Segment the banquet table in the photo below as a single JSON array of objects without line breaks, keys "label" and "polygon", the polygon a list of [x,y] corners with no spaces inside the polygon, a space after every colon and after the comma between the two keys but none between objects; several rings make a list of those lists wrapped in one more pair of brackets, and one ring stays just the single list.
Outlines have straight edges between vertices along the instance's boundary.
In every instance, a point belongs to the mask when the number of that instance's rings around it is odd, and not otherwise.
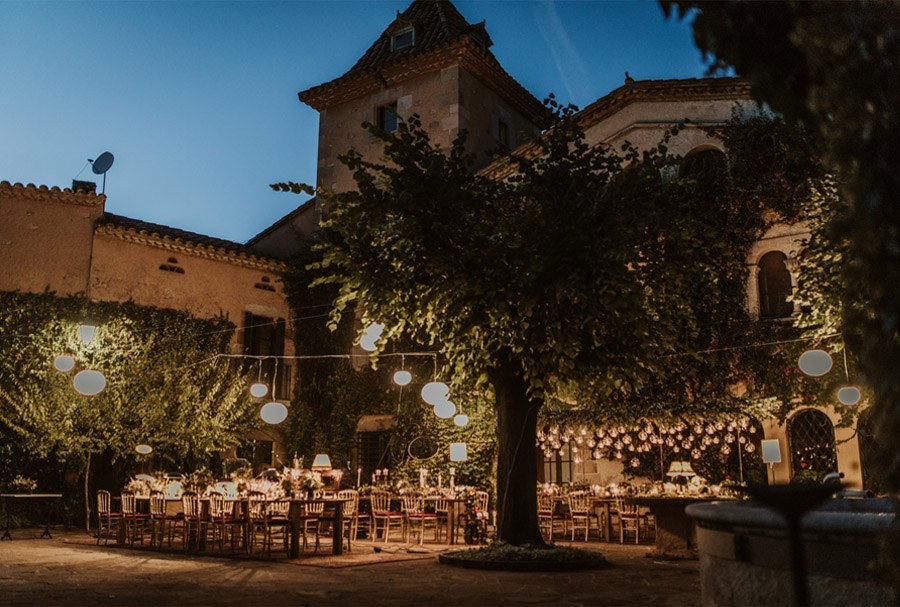
[{"label": "banquet table", "polygon": [[[64,495],[53,493],[30,493],[28,494],[0,494],[0,498],[4,503],[4,511],[6,514],[6,527],[2,536],[0,536],[0,541],[7,539],[11,541],[12,537],[10,533],[10,523],[9,506],[10,500],[17,502],[24,503],[39,500],[61,499]],[[49,514],[48,512],[45,527],[40,538],[46,537],[52,539],[51,533],[49,529]]]},{"label": "banquet table", "polygon": [[682,559],[692,559],[697,558],[696,530],[694,521],[685,512],[685,508],[690,504],[714,501],[722,499],[718,497],[684,496],[675,497],[653,496],[625,497],[625,503],[647,507],[654,516],[656,521],[655,546],[654,555],[665,558]]}]

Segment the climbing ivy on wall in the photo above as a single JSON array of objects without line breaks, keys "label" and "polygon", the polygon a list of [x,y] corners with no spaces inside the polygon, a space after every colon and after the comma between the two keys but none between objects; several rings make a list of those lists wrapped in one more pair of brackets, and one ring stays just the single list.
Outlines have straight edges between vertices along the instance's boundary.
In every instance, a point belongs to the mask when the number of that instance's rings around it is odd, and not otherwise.
[{"label": "climbing ivy on wall", "polygon": [[[225,359],[216,359],[216,354],[226,352],[235,327],[224,318],[198,319],[184,312],[143,307],[131,303],[93,302],[81,297],[56,297],[53,293],[33,294],[2,292],[0,296],[0,430],[1,451],[13,443],[21,458],[0,461],[0,482],[18,473],[15,468],[42,459],[67,469],[80,468],[87,474],[91,457],[103,453],[115,461],[130,463],[151,462],[158,468],[179,468],[187,461],[207,460],[210,453],[236,445],[257,422],[256,409],[245,388],[247,379]],[[96,369],[106,377],[106,389],[94,396],[78,395],[72,384],[73,375],[83,369]],[[92,340],[84,345],[77,336],[77,326],[88,319],[98,327]],[[65,354],[73,356],[77,366],[65,374],[53,367],[54,357]],[[149,457],[136,454],[135,445],[149,443],[155,450]]]}]

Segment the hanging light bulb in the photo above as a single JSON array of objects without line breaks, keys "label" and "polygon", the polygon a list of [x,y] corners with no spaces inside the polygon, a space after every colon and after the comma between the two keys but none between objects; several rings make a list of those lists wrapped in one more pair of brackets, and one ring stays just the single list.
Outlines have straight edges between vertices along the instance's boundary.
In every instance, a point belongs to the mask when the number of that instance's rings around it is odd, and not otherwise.
[{"label": "hanging light bulb", "polygon": [[435,405],[434,410],[436,416],[442,419],[448,419],[454,416],[456,412],[456,405],[448,400],[444,400]]},{"label": "hanging light bulb", "polygon": [[859,388],[855,386],[842,386],[837,393],[837,397],[839,402],[844,405],[856,405],[861,399],[861,392]]},{"label": "hanging light bulb", "polygon": [[463,413],[461,413],[454,416],[453,421],[456,426],[461,427],[465,427],[469,422],[468,416]]},{"label": "hanging light bulb", "polygon": [[64,373],[70,371],[74,368],[75,364],[75,358],[69,355],[60,355],[55,357],[53,364],[54,368],[59,371]]},{"label": "hanging light bulb", "polygon": [[412,376],[410,372],[405,370],[399,370],[394,373],[393,378],[394,383],[400,386],[405,386],[412,382]]},{"label": "hanging light bulb", "polygon": [[86,345],[91,342],[95,333],[96,326],[89,324],[82,324],[78,326],[78,336],[81,342]]},{"label": "hanging light bulb", "polygon": [[422,400],[431,405],[436,405],[447,400],[449,396],[449,388],[445,383],[434,381],[424,385],[421,391]]},{"label": "hanging light bulb", "polygon": [[103,391],[106,385],[105,377],[99,371],[93,370],[82,370],[75,375],[73,379],[73,383],[75,390],[81,394],[90,396],[98,394]]},{"label": "hanging light bulb", "polygon": [[277,401],[273,401],[263,405],[260,410],[260,417],[266,423],[274,425],[279,424],[287,418],[288,412],[287,407],[282,403]]},{"label": "hanging light bulb", "polygon": [[805,351],[798,359],[798,365],[801,371],[805,374],[814,377],[818,377],[826,374],[831,370],[833,363],[831,356],[826,351],[818,349]]}]

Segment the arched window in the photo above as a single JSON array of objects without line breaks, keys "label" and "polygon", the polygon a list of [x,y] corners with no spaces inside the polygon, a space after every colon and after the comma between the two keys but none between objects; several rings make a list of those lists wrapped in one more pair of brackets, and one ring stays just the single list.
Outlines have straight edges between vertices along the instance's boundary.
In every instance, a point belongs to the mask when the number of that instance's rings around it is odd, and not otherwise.
[{"label": "arched window", "polygon": [[793,313],[793,303],[787,300],[792,292],[791,275],[785,263],[787,258],[785,254],[779,251],[772,251],[762,256],[757,264],[759,269],[757,278],[758,288],[760,318],[767,318],[772,319],[790,317]]},{"label": "arched window", "polygon": [[725,155],[722,151],[712,148],[707,148],[691,152],[683,159],[681,171],[682,176],[700,179],[706,177],[713,179],[723,179],[727,172],[727,160]]},{"label": "arched window", "polygon": [[821,480],[826,474],[837,470],[834,428],[830,419],[823,413],[814,409],[805,409],[793,416],[788,422],[788,436],[791,454],[792,475],[796,476],[801,473],[810,480]]}]

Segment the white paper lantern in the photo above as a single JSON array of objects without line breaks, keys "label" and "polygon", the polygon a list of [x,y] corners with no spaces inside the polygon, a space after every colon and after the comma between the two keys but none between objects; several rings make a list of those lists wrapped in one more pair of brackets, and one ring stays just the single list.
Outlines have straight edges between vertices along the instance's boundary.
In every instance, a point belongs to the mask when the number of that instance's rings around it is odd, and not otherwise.
[{"label": "white paper lantern", "polygon": [[287,417],[288,413],[288,409],[283,403],[276,401],[272,401],[262,406],[260,410],[260,417],[266,423],[274,425],[283,422]]},{"label": "white paper lantern", "polygon": [[450,401],[447,400],[439,402],[434,408],[434,411],[437,416],[442,419],[448,419],[454,416],[457,410],[455,404]]},{"label": "white paper lantern", "polygon": [[138,444],[135,448],[136,452],[142,455],[146,455],[151,454],[153,450],[152,446],[145,444]]},{"label": "white paper lantern", "polygon": [[412,376],[410,372],[405,370],[400,370],[394,373],[393,378],[394,383],[400,386],[405,386],[412,382]]},{"label": "white paper lantern", "polygon": [[67,355],[60,355],[54,358],[54,368],[61,372],[68,372],[72,370],[75,365],[75,360],[73,356]]},{"label": "white paper lantern", "polygon": [[359,343],[360,348],[368,352],[373,352],[377,350],[377,343],[376,345],[377,338],[369,335],[363,335]]},{"label": "white paper lantern", "polygon": [[462,462],[468,460],[467,453],[467,447],[466,443],[450,443],[450,462]]},{"label": "white paper lantern", "polygon": [[374,340],[377,340],[381,335],[385,327],[385,324],[372,322],[364,328],[364,335],[370,337]]},{"label": "white paper lantern", "polygon": [[106,387],[106,381],[104,376],[99,371],[93,370],[82,370],[75,375],[73,379],[73,384],[77,392],[83,395],[95,395],[100,393]]},{"label": "white paper lantern", "polygon": [[844,405],[856,405],[861,399],[861,392],[859,388],[855,386],[842,386],[837,393],[837,397],[840,403]]},{"label": "white paper lantern", "polygon": [[456,415],[453,419],[454,424],[459,427],[464,427],[469,423],[469,419],[467,415],[462,413]]},{"label": "white paper lantern", "polygon": [[423,386],[421,393],[422,399],[427,403],[431,405],[436,405],[447,400],[449,396],[449,388],[444,382],[429,382]]},{"label": "white paper lantern", "polygon": [[92,340],[97,326],[87,324],[83,324],[78,326],[78,333],[79,339],[85,344],[89,344]]},{"label": "white paper lantern", "polygon": [[816,349],[804,352],[799,358],[798,363],[799,367],[804,374],[814,377],[818,377],[826,374],[831,370],[833,363],[831,356],[823,350]]},{"label": "white paper lantern", "polygon": [[250,392],[253,397],[257,398],[261,398],[265,396],[268,392],[268,387],[265,383],[257,382],[250,386]]}]

